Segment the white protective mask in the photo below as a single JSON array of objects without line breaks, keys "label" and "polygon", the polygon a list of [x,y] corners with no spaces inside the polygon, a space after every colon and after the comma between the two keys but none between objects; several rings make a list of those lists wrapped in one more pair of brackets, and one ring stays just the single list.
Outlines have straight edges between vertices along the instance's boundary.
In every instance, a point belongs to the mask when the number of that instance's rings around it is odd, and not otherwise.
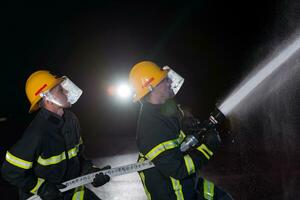
[{"label": "white protective mask", "polygon": [[[62,88],[66,91],[67,101],[72,105],[76,103],[82,94],[83,92],[80,88],[73,83],[70,79],[65,76],[64,75],[63,80],[60,84]],[[46,91],[42,93],[40,93],[40,95],[41,97],[61,107],[63,107],[63,102],[61,102],[61,100],[57,98],[52,94],[51,95],[51,91]]]},{"label": "white protective mask", "polygon": [[171,89],[173,90],[174,95],[176,95],[180,89],[182,85],[184,82],[184,78],[177,73],[168,66],[164,66],[163,69],[163,70],[167,70],[168,71],[168,75],[167,75],[170,80],[172,81],[171,85]]},{"label": "white protective mask", "polygon": [[77,102],[81,95],[82,95],[83,91],[68,78],[65,75],[64,78],[63,76],[64,80],[64,82],[63,80],[60,84],[67,92],[67,94],[68,102],[73,105],[74,104]]}]

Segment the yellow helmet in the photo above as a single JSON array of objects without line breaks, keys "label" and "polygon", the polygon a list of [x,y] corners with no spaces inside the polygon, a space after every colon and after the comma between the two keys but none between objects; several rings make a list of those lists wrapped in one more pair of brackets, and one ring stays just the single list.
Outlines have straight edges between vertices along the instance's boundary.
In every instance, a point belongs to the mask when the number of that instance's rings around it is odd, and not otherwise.
[{"label": "yellow helmet", "polygon": [[29,110],[29,114],[30,113],[37,110],[38,108],[38,104],[37,104],[40,100],[41,98],[40,93],[44,92],[51,89],[61,82],[62,80],[61,78],[57,78],[48,71],[44,70],[40,70],[31,74],[29,78],[27,79],[25,89],[27,97],[31,105]]},{"label": "yellow helmet", "polygon": [[154,63],[149,61],[142,61],[133,66],[133,67],[130,72],[129,77],[130,84],[133,86],[135,93],[133,100],[135,102],[139,100],[152,90],[152,88],[156,87],[167,75],[167,71],[164,70]]}]

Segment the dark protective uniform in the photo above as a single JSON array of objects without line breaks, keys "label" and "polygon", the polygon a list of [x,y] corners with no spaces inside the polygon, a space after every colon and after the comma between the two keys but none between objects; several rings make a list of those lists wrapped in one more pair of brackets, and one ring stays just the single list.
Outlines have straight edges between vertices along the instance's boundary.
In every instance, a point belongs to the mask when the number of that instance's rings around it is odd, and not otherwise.
[{"label": "dark protective uniform", "polygon": [[[186,153],[182,153],[179,148],[181,143],[186,136],[181,129],[181,116],[177,106],[174,101],[171,100],[161,105],[154,105],[144,101],[141,107],[140,114],[138,121],[137,136],[137,145],[140,152],[139,162],[149,159],[154,163],[155,167],[141,172],[139,174],[143,183],[148,200],[180,200],[211,199],[216,199],[216,193],[220,193],[218,188],[211,182],[202,178],[196,180],[196,171],[199,169],[211,158],[219,143],[217,135],[207,144],[202,144],[195,149]],[[198,185],[195,184],[197,180]]]},{"label": "dark protective uniform", "polygon": [[[62,117],[42,108],[37,114],[34,119],[25,131],[21,139],[6,153],[6,157],[2,167],[2,177],[12,184],[18,187],[20,192],[20,199],[26,199],[36,193],[44,181],[45,181],[55,184],[59,184],[63,182],[80,176],[83,171],[85,171],[92,166],[92,163],[84,158],[82,140],[80,134],[80,127],[77,117],[71,112],[65,109]],[[94,193],[83,187],[79,187],[74,190],[69,191],[64,193],[64,199],[72,199],[72,197],[79,199],[99,199]]]}]

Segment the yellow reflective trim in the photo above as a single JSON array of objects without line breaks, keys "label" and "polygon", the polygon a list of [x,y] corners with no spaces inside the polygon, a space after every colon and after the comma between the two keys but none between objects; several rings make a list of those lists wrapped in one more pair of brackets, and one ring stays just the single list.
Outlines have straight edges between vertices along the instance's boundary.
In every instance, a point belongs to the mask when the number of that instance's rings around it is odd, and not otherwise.
[{"label": "yellow reflective trim", "polygon": [[201,145],[198,147],[197,146],[197,150],[202,152],[204,156],[208,159],[210,159],[210,158],[213,154],[213,152],[209,150],[206,146],[206,145],[203,144]]},{"label": "yellow reflective trim", "polygon": [[145,155],[145,157],[149,159],[149,160],[153,160],[155,158],[160,154],[165,151],[176,147],[178,146],[177,140],[172,140],[164,142],[160,144],[159,144],[156,146]]},{"label": "yellow reflective trim", "polygon": [[140,178],[141,178],[144,189],[145,192],[148,200],[151,200],[151,195],[148,190],[145,183],[145,176],[143,172],[139,172]]},{"label": "yellow reflective trim", "polygon": [[141,157],[145,157],[144,156],[143,154],[139,152],[139,156]]},{"label": "yellow reflective trim", "polygon": [[213,155],[213,152],[204,144],[203,143],[200,147],[204,150],[211,156]]},{"label": "yellow reflective trim", "polygon": [[[65,152],[62,152],[61,154],[54,156],[45,159],[40,156],[39,157],[37,162],[42,165],[45,166],[59,163],[66,159],[66,155]],[[75,145],[75,147],[69,150],[68,153],[68,158],[70,159],[77,156],[77,154],[79,150],[79,145]]]},{"label": "yellow reflective trim", "polygon": [[181,130],[179,136],[177,139],[166,141],[162,143],[159,144],[149,151],[149,152],[144,156],[150,160],[152,160],[160,154],[165,151],[176,147],[180,145],[178,144],[181,144],[185,137],[185,135]]},{"label": "yellow reflective trim", "polygon": [[207,155],[207,154],[204,150],[199,147],[198,146],[197,150],[201,151],[204,156],[208,159],[210,159],[209,155]]},{"label": "yellow reflective trim", "polygon": [[184,156],[184,159],[187,171],[189,175],[195,173],[195,166],[193,161],[191,157],[190,158],[190,154],[189,156],[188,154]]},{"label": "yellow reflective trim", "polygon": [[214,183],[211,182],[205,179],[203,179],[203,187],[204,191],[203,195],[204,193],[204,198],[207,200],[213,200],[214,194]]},{"label": "yellow reflective trim", "polygon": [[49,165],[56,164],[66,159],[66,157],[65,152],[63,152],[60,154],[55,156],[49,157],[51,158],[43,159],[40,155],[37,162],[42,165],[46,166]]},{"label": "yellow reflective trim", "polygon": [[32,162],[27,161],[17,157],[13,155],[8,151],[7,150],[6,157],[6,161],[7,161],[13,165],[19,167],[19,168],[28,169],[32,168]]},{"label": "yellow reflective trim", "polygon": [[76,188],[74,192],[74,194],[72,198],[72,200],[83,200],[84,198],[84,186],[80,186]]},{"label": "yellow reflective trim", "polygon": [[45,180],[41,178],[38,178],[37,183],[35,186],[30,192],[34,194],[37,194],[37,192],[39,188]]},{"label": "yellow reflective trim", "polygon": [[73,148],[68,151],[68,155],[69,159],[73,158],[73,157],[77,156],[78,151],[78,149],[79,151],[78,146],[77,146]]},{"label": "yellow reflective trim", "polygon": [[180,181],[175,179],[171,177],[170,178],[172,183],[173,189],[176,195],[177,199],[178,200],[184,200],[184,197],[182,191],[182,187]]},{"label": "yellow reflective trim", "polygon": [[185,138],[186,136],[182,130],[180,130],[180,134],[178,139],[178,143],[181,144]]},{"label": "yellow reflective trim", "polygon": [[142,157],[140,158],[139,158],[138,162],[144,162],[146,160]]},{"label": "yellow reflective trim", "polygon": [[[145,177],[143,172],[141,171],[139,172],[138,172],[142,182],[144,190],[146,194],[148,200],[151,200],[151,196],[150,193],[149,193],[147,188],[145,184]],[[138,161],[139,162],[143,162],[146,160],[142,157],[140,157]],[[140,155],[142,155],[141,153]]]}]

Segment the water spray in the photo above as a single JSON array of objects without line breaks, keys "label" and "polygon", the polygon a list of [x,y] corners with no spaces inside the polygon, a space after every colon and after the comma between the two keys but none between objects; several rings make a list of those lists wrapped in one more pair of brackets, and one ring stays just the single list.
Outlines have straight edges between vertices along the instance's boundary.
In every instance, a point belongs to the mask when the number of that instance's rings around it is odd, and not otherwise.
[{"label": "water spray", "polygon": [[202,138],[209,130],[218,128],[216,127],[223,123],[230,112],[243,100],[260,84],[266,79],[275,71],[279,68],[291,57],[300,49],[300,36],[289,45],[282,51],[273,59],[269,62],[253,76],[244,84],[232,93],[220,106],[216,108],[214,112],[211,113],[209,119],[203,123],[202,127],[196,134],[188,135],[182,143],[180,149],[183,153],[184,152],[195,146],[204,139]]},{"label": "water spray", "polygon": [[244,98],[260,84],[267,78],[276,70],[279,68],[291,57],[300,49],[300,37],[298,37],[289,45],[278,54],[275,58],[271,60],[255,74],[244,84],[240,87],[234,92],[223,102],[219,108],[222,112],[226,115],[234,109]]}]

